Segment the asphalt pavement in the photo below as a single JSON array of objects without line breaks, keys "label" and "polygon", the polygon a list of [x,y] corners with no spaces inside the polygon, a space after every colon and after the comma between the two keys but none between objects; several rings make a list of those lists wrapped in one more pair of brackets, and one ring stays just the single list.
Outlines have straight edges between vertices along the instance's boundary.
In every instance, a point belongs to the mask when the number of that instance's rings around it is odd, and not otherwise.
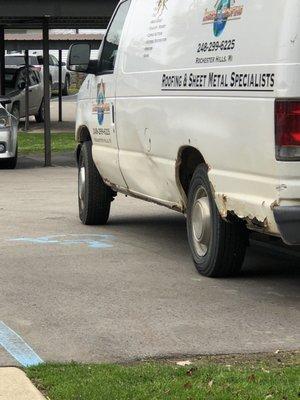
[{"label": "asphalt pavement", "polygon": [[[299,290],[300,264],[299,257],[277,252],[276,248],[250,245],[243,270],[238,278],[214,280],[202,277],[194,269],[187,242],[184,216],[164,208],[120,195],[113,203],[110,222],[106,227],[86,227],[79,222],[77,214],[77,170],[71,166],[60,166],[44,169],[33,161],[22,159],[19,168],[14,171],[0,171],[0,272],[0,321],[21,338],[44,361],[72,361],[87,362],[120,361],[154,357],[275,351],[299,349],[300,335],[300,294]],[[0,347],[0,365],[18,365],[9,346]]]}]

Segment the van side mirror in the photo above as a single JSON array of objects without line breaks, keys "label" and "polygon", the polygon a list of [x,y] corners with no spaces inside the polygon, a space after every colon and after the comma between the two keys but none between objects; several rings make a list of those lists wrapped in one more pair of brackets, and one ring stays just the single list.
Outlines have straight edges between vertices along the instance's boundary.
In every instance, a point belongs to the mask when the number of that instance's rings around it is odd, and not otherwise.
[{"label": "van side mirror", "polygon": [[90,60],[91,49],[91,45],[87,43],[80,43],[76,44],[72,44],[68,52],[67,67],[68,70],[76,72],[96,74],[96,63]]}]

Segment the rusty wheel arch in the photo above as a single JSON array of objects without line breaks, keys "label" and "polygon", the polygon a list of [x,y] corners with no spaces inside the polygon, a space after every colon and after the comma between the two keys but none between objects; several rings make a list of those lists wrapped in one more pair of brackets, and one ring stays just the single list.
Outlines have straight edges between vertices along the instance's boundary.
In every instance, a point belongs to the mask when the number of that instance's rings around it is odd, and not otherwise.
[{"label": "rusty wheel arch", "polygon": [[199,164],[206,164],[205,159],[199,150],[192,146],[184,146],[179,149],[177,158],[176,163],[176,181],[179,189],[183,197],[185,206],[187,204],[187,200],[190,183],[195,170]]}]

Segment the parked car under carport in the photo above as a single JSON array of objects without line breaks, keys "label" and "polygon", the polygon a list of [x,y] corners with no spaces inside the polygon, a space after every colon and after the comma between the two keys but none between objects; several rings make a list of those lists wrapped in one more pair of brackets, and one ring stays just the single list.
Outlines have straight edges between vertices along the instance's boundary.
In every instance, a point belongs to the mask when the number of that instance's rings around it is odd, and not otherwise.
[{"label": "parked car under carport", "polygon": [[[7,105],[7,110],[18,119],[22,118],[26,116],[26,68],[23,66],[12,66],[5,69],[5,95],[11,99],[11,103]],[[29,67],[28,75],[29,81],[29,115],[34,115],[37,122],[44,122],[44,116],[43,85],[39,71],[32,67]]]},{"label": "parked car under carport", "polygon": [[[52,93],[52,90],[59,90],[59,62],[54,55],[50,54],[49,57],[50,81],[50,93]],[[9,54],[5,56],[5,62],[6,66],[10,66],[14,65],[23,66],[25,65],[25,54]],[[64,95],[68,95],[71,82],[71,74],[66,68],[65,63],[62,63],[62,83],[63,81],[62,94]],[[43,71],[44,59],[42,54],[36,54],[32,55],[29,55],[29,64],[37,69],[42,75]]]}]

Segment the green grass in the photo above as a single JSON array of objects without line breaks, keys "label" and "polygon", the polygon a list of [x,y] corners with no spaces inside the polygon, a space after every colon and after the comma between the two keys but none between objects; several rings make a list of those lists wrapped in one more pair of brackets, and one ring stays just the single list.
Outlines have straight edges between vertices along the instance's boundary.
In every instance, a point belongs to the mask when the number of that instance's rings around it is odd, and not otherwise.
[{"label": "green grass", "polygon": [[[38,153],[42,154],[44,151],[44,137],[42,133],[28,133],[20,132],[18,136],[18,143],[19,153],[24,155],[29,154],[33,154]],[[76,144],[74,137],[74,133],[52,133],[52,152],[63,152],[74,151]]]},{"label": "green grass", "polygon": [[[78,93],[80,89],[81,88],[78,88],[76,84],[71,84],[69,88],[69,95],[73,95]],[[53,92],[52,93],[58,96],[59,93],[58,90],[53,90]]]},{"label": "green grass", "polygon": [[79,88],[77,88],[75,84],[72,84],[69,88],[69,95],[73,95],[78,93],[79,92]]},{"label": "green grass", "polygon": [[191,366],[181,367],[173,363],[149,362],[129,366],[115,365],[81,365],[77,364],[61,365],[42,365],[38,367],[28,368],[27,373],[40,390],[52,400],[183,400],[208,400],[212,399],[229,400],[286,400],[299,399],[300,381],[300,366],[294,365],[258,363],[254,366],[250,364],[229,366],[210,363],[197,362]]}]

